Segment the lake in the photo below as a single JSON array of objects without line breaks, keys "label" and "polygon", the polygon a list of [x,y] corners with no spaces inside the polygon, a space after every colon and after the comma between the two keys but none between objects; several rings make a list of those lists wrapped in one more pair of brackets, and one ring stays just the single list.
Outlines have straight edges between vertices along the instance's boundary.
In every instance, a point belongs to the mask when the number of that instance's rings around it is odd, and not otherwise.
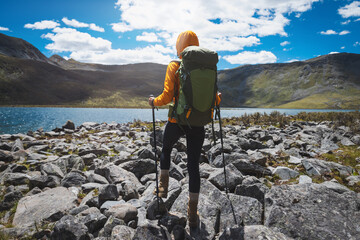
[{"label": "lake", "polygon": [[[63,108],[41,107],[0,107],[0,134],[7,134],[26,133],[30,130],[34,131],[40,128],[44,128],[44,131],[49,131],[57,127],[61,127],[65,124],[67,120],[71,120],[78,126],[85,122],[112,123],[110,122],[123,123],[130,122],[134,120],[152,121],[152,109],[126,109],[104,108]],[[237,117],[242,115],[245,113],[249,114],[257,112],[264,113],[270,113],[275,110],[288,115],[294,115],[302,111],[311,112],[342,111],[350,111],[352,110],[308,109],[278,109],[246,108],[229,108],[221,110],[221,117]],[[167,109],[160,109],[154,112],[157,120],[166,120],[168,111]]]}]

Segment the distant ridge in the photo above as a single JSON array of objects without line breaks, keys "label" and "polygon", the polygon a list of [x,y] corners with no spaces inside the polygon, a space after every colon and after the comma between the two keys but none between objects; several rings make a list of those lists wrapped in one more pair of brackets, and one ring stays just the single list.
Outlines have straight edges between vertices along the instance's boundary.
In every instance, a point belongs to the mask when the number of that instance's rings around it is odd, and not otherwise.
[{"label": "distant ridge", "polygon": [[359,109],[360,105],[360,54],[343,53],[320,56],[309,60],[289,63],[282,63],[251,65],[247,65],[232,69],[219,72],[219,87],[223,92],[225,97],[223,104],[227,106],[240,107],[265,107],[298,108],[340,108]]}]

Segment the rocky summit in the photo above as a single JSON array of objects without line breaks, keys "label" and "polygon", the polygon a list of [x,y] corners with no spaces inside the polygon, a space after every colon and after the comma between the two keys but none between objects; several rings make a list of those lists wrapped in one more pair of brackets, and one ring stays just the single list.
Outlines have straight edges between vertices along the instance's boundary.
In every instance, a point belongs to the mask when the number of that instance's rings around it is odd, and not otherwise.
[{"label": "rocky summit", "polygon": [[[200,160],[201,190],[198,209],[200,217],[199,227],[191,230],[187,225],[188,176],[187,171],[186,141],[184,137],[175,145],[172,155],[168,197],[157,202],[154,196],[156,169],[155,160],[161,150],[164,123],[158,121],[155,140],[149,123],[136,122],[124,124],[87,122],[77,127],[69,120],[63,127],[45,133],[42,129],[24,134],[0,134],[0,239],[201,239],[272,239],[276,240],[303,239],[360,239],[360,135],[344,126],[334,126],[329,122],[315,122],[293,121],[283,127],[254,125],[249,127],[234,125],[223,126],[224,145],[222,149],[219,139],[213,142],[211,128],[206,125],[206,137]],[[215,128],[215,135],[220,136],[219,128]],[[225,160],[226,180],[224,174],[223,155]],[[153,146],[156,140],[157,147],[155,156]]]}]

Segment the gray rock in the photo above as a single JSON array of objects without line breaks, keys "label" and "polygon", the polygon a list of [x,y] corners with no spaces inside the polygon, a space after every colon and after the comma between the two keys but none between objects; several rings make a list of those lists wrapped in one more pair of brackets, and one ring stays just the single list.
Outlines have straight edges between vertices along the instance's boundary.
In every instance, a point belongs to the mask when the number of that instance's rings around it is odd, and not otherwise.
[{"label": "gray rock", "polygon": [[23,142],[18,138],[19,139],[16,139],[11,149],[11,152],[15,152],[20,150],[24,150]]},{"label": "gray rock", "polygon": [[79,218],[80,222],[86,225],[87,227],[89,232],[92,233],[98,232],[105,224],[107,220],[107,218],[102,214],[101,214],[100,210],[94,207],[88,209],[83,211],[77,215],[77,218]]},{"label": "gray rock", "polygon": [[360,145],[360,135],[356,135],[352,137],[351,140],[351,141],[357,145]]},{"label": "gray rock", "polygon": [[94,154],[99,157],[104,155],[108,155],[108,150],[107,150],[103,148],[95,148],[97,149],[81,150],[79,152],[79,156],[84,156],[92,153],[93,154]]},{"label": "gray rock", "polygon": [[[223,232],[220,233],[218,238],[216,239],[219,240],[242,240],[246,239],[244,237],[245,233],[244,232],[244,227],[240,227],[242,226],[238,227],[230,227],[226,228]],[[251,239],[250,237],[249,239]],[[256,239],[255,237],[254,239]]]},{"label": "gray rock", "polygon": [[62,187],[58,187],[37,194],[32,196],[28,196],[20,199],[17,208],[14,218],[13,223],[15,226],[28,227],[33,226],[34,222],[38,223],[45,219],[49,218],[54,214],[61,212],[65,212],[75,207],[77,199],[77,192],[76,194],[70,189]]},{"label": "gray rock", "polygon": [[103,184],[109,184],[108,180],[104,177],[98,174],[92,173],[87,177],[87,181],[89,182]]},{"label": "gray rock", "polygon": [[119,195],[118,189],[117,189],[116,185],[112,184],[108,184],[100,189],[99,194],[99,206],[100,206],[107,201],[115,201],[118,199]]},{"label": "gray rock", "polygon": [[65,177],[64,176],[64,174],[58,166],[54,164],[50,163],[45,163],[40,166],[41,173],[45,175],[49,175],[54,176],[61,178]]},{"label": "gray rock", "polygon": [[54,240],[63,240],[67,239],[82,240],[90,240],[91,238],[88,232],[88,228],[76,218],[70,215],[67,215],[60,219],[55,225],[54,230],[51,235],[51,239]]},{"label": "gray rock", "polygon": [[294,238],[291,238],[278,231],[276,231],[276,229],[265,227],[267,226],[261,225],[252,225],[250,226],[245,226],[244,229],[244,239],[257,239],[276,240],[291,240]]},{"label": "gray rock", "polygon": [[69,120],[65,123],[66,124],[61,127],[64,129],[75,130],[75,124],[70,120]]},{"label": "gray rock", "polygon": [[[102,237],[107,237],[105,238],[111,237],[112,231],[114,228],[115,227],[119,225],[125,225],[125,223],[123,220],[115,218],[116,217],[110,216],[105,224],[103,229],[99,232],[99,236]],[[117,229],[113,237],[116,238],[117,234]],[[124,233],[126,231],[125,229]],[[124,238],[119,238],[122,239]]]},{"label": "gray rock", "polygon": [[[112,230],[111,235],[111,239],[114,240],[130,240],[134,239],[135,231],[135,230],[130,227],[123,225],[116,225]],[[146,239],[145,237],[144,239]],[[148,239],[150,239],[149,237]]]},{"label": "gray rock", "polygon": [[85,165],[88,166],[92,165],[95,158],[97,158],[97,157],[94,153],[90,153],[82,156],[81,157],[83,160]]},{"label": "gray rock", "polygon": [[241,159],[234,161],[233,164],[240,172],[246,175],[261,176],[267,175],[271,175],[271,171],[270,170],[255,163],[253,163],[249,161]]},{"label": "gray rock", "polygon": [[261,183],[254,183],[252,184],[242,185],[238,185],[235,190],[235,194],[243,196],[245,196],[257,199],[259,202],[263,204],[265,195],[269,190],[269,188],[263,184]]},{"label": "gray rock", "polygon": [[299,180],[299,184],[303,184],[312,183],[312,178],[308,177],[310,176],[304,175],[300,175]]},{"label": "gray rock", "polygon": [[170,165],[169,173],[170,177],[171,177],[179,181],[181,181],[185,176],[183,174],[182,168],[177,165],[173,164]]},{"label": "gray rock", "polygon": [[77,207],[70,210],[69,213],[69,214],[74,216],[82,212],[83,211],[87,210],[88,208],[89,210],[89,206],[85,205],[83,205],[78,207]]},{"label": "gray rock", "polygon": [[287,167],[277,166],[272,172],[272,173],[277,175],[283,180],[288,180],[294,178],[296,178],[299,174],[300,173]]},{"label": "gray rock", "polygon": [[86,184],[82,184],[81,187],[83,193],[88,193],[93,190],[96,189],[101,189],[104,185],[105,184],[95,183],[84,183]]},{"label": "gray rock", "polygon": [[0,161],[4,161],[6,163],[12,162],[14,159],[14,158],[10,152],[6,151],[0,150]]},{"label": "gray rock", "polygon": [[330,162],[322,160],[316,159],[302,159],[302,164],[306,170],[307,174],[311,176],[314,175],[321,175],[325,173],[328,173],[332,171],[332,169],[335,169],[339,171],[340,175],[348,176],[352,174],[353,170],[353,168],[349,166],[344,166],[340,164],[334,162]]},{"label": "gray rock", "polygon": [[[230,154],[226,153],[224,155],[225,163],[228,164],[229,164],[239,159],[249,159],[249,157],[248,155],[234,152]],[[210,165],[217,168],[222,168],[223,166],[223,159],[222,154],[219,155],[214,158],[212,160],[211,158]]]},{"label": "gray rock", "polygon": [[121,183],[121,191],[120,189],[119,193],[125,201],[127,201],[131,199],[137,199],[139,198],[139,194],[136,188],[136,185],[134,184],[130,181],[127,180]]},{"label": "gray rock", "polygon": [[108,210],[110,207],[121,204],[125,204],[126,202],[123,200],[119,200],[121,201],[107,201],[103,203],[100,207],[100,211],[103,212],[106,210]]},{"label": "gray rock", "polygon": [[[232,164],[228,164],[225,168],[226,170],[227,186],[230,192],[233,192],[236,186],[240,184],[244,178],[240,171]],[[225,184],[225,179],[224,170],[222,169],[217,169],[217,170],[210,174],[208,180],[218,188],[223,191],[224,191],[226,187]]]},{"label": "gray rock", "polygon": [[77,170],[81,171],[84,169],[85,165],[83,159],[77,155],[76,155],[72,154],[74,155],[69,155],[63,156],[55,161],[54,164],[58,166],[64,174],[69,172],[73,170]]},{"label": "gray rock", "polygon": [[345,146],[354,146],[355,144],[348,138],[344,137],[341,141],[341,144]]},{"label": "gray rock", "polygon": [[132,220],[136,220],[137,216],[137,208],[129,204],[119,204],[109,208],[109,209],[105,211],[105,215],[108,217],[113,216],[116,218],[121,219],[126,223],[130,222]]},{"label": "gray rock", "polygon": [[1,182],[2,182],[7,185],[12,185],[16,186],[18,185],[27,184],[29,181],[30,176],[26,174],[20,173],[5,173],[1,180]]},{"label": "gray rock", "polygon": [[321,184],[300,184],[296,185],[287,185],[275,186],[266,194],[265,201],[265,226],[272,228],[276,228],[285,235],[297,239],[358,239],[360,236],[360,214],[358,210],[357,199],[356,193],[349,191],[344,192],[341,194]]},{"label": "gray rock", "polygon": [[346,187],[340,184],[335,180],[336,181],[326,181],[320,184],[320,185],[325,186],[330,189],[340,194],[344,193],[345,192],[349,191],[351,190]]},{"label": "gray rock", "polygon": [[41,189],[43,189],[47,187],[52,188],[53,188],[60,185],[60,181],[57,177],[53,176],[49,176],[39,175],[41,176],[36,176],[30,177],[29,182],[29,188],[31,189],[37,187]]},{"label": "gray rock", "polygon": [[140,180],[141,183],[144,184],[145,184],[149,181],[155,181],[156,177],[156,174],[154,173],[150,173],[152,174],[147,174],[143,176]]},{"label": "gray rock", "polygon": [[120,183],[126,180],[128,180],[134,183],[137,187],[138,188],[142,186],[138,179],[133,173],[111,163],[110,163],[106,165],[95,169],[95,173],[100,175],[106,178],[109,182],[109,183],[116,184]]},{"label": "gray rock", "polygon": [[19,191],[15,191],[17,190],[13,191],[12,191],[5,194],[2,201],[0,203],[0,211],[8,210],[12,208],[16,203],[17,201],[23,197],[23,194]]},{"label": "gray rock", "polygon": [[143,176],[150,173],[154,173],[156,169],[155,163],[154,160],[150,159],[142,159],[138,160],[131,160],[127,162],[121,164],[118,166],[130,172],[134,173],[137,178],[139,179]]},{"label": "gray rock", "polygon": [[81,173],[77,171],[73,171],[69,173],[62,179],[61,184],[61,185],[65,187],[80,186],[86,182],[86,177]]},{"label": "gray rock", "polygon": [[348,181],[348,185],[350,186],[354,186],[356,184],[360,182],[360,176],[359,175],[355,176],[350,176],[345,179]]},{"label": "gray rock", "polygon": [[297,165],[302,163],[302,159],[294,156],[290,156],[290,158],[288,162],[291,164]]},{"label": "gray rock", "polygon": [[144,226],[141,226],[137,228],[133,237],[132,240],[138,240],[149,239],[156,240],[171,239],[171,237],[167,230],[163,228],[162,228],[155,223],[150,223]]},{"label": "gray rock", "polygon": [[146,211],[146,217],[147,219],[154,220],[158,219],[158,216],[164,216],[168,212],[165,204],[162,199],[163,198],[159,198],[159,201],[155,198],[153,201],[148,204]]}]

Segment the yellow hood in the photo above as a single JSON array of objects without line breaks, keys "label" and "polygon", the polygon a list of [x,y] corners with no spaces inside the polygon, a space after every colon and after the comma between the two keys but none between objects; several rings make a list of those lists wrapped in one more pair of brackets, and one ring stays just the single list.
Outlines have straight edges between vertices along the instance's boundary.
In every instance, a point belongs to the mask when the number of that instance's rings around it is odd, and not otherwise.
[{"label": "yellow hood", "polygon": [[186,47],[191,46],[199,46],[199,41],[197,36],[194,32],[190,31],[186,31],[181,33],[180,33],[177,39],[176,45],[177,53],[178,57],[181,58],[181,53]]}]

